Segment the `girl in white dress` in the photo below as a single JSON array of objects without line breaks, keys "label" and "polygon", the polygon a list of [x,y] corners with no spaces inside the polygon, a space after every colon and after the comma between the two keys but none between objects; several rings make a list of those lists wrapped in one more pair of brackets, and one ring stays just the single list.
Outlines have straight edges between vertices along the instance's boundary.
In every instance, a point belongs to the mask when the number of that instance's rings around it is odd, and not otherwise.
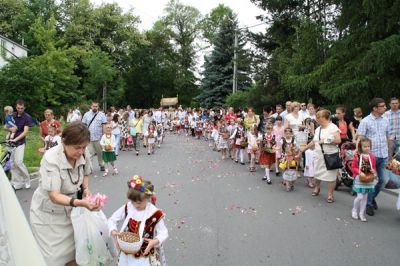
[{"label": "girl in white dress", "polygon": [[307,184],[310,188],[314,188],[313,179],[314,179],[315,171],[315,163],[316,157],[315,146],[311,147],[306,151],[305,152],[305,160],[304,177],[307,177]]},{"label": "girl in white dress", "polygon": [[[117,239],[119,233],[127,231],[138,234],[143,241],[141,248],[136,254],[127,254],[123,251],[120,252],[118,266],[165,266],[166,262],[161,252],[162,248],[161,244],[168,238],[168,231],[164,222],[164,213],[152,204],[150,200],[154,193],[154,188],[151,182],[143,180],[142,177],[136,175],[128,181],[128,191],[127,195],[129,202],[120,207],[108,220],[108,224],[111,235]],[[122,226],[119,231],[116,226],[122,222]]]}]

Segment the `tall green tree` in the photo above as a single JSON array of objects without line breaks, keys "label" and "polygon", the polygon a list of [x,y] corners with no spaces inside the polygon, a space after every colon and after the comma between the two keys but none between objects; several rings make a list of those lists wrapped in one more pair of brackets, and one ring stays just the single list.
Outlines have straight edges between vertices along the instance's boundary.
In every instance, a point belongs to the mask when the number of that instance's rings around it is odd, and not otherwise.
[{"label": "tall green tree", "polygon": [[236,48],[238,56],[237,62],[238,68],[238,73],[237,82],[239,90],[246,90],[250,88],[251,83],[248,74],[250,62],[249,61],[244,46],[246,42],[243,38],[243,34],[238,31],[237,20],[236,16],[232,13],[231,15],[226,17],[220,22],[219,31],[213,43],[213,49],[210,55],[205,57],[204,70],[200,88],[201,93],[197,98],[200,102],[202,106],[209,108],[209,107],[224,106],[228,95],[232,93],[233,77],[234,46],[235,32],[237,33],[239,41],[238,42],[238,47]]},{"label": "tall green tree", "polygon": [[163,20],[165,24],[169,29],[170,36],[176,50],[177,58],[177,62],[179,66],[179,70],[176,74],[177,76],[175,84],[179,93],[180,102],[189,106],[194,96],[198,95],[198,89],[196,85],[196,79],[194,74],[196,63],[196,59],[195,40],[200,37],[201,21],[201,13],[195,8],[181,3],[177,0],[170,0],[165,9],[166,14]]}]

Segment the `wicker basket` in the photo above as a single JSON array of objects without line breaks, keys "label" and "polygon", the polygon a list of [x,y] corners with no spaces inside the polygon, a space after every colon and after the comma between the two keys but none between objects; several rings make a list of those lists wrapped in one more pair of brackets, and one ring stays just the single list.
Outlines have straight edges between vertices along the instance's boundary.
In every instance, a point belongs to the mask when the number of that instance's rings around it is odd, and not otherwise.
[{"label": "wicker basket", "polygon": [[131,232],[123,232],[118,235],[117,239],[119,247],[124,253],[129,254],[133,254],[137,253],[140,249],[142,245],[143,241],[138,235]]}]

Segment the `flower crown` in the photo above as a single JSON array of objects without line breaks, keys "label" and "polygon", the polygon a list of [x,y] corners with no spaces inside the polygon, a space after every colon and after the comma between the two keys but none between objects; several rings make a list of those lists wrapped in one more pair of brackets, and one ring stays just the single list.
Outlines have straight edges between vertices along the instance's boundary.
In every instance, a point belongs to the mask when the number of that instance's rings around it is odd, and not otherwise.
[{"label": "flower crown", "polygon": [[154,193],[149,189],[147,184],[144,182],[142,177],[137,175],[134,176],[128,180],[128,187],[132,188],[147,195],[153,195]]}]

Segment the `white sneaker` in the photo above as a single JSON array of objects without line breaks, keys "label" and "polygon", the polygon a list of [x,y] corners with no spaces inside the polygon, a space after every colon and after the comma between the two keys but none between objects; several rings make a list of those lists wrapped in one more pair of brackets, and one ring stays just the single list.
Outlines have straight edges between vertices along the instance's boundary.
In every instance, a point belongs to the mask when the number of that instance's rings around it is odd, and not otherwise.
[{"label": "white sneaker", "polygon": [[25,183],[25,189],[30,189],[31,187],[31,186],[30,182],[26,182],[28,183]]},{"label": "white sneaker", "polygon": [[363,222],[367,222],[367,220],[365,216],[365,214],[361,214],[361,212],[359,216],[361,221]]},{"label": "white sneaker", "polygon": [[356,220],[360,219],[359,218],[357,212],[357,210],[353,209],[352,210],[352,218]]},{"label": "white sneaker", "polygon": [[17,185],[13,185],[11,186],[15,189],[13,190],[19,190],[23,188],[23,186]]},{"label": "white sneaker", "polygon": [[118,172],[117,168],[114,168],[113,170],[113,174],[116,175],[118,174]]}]

